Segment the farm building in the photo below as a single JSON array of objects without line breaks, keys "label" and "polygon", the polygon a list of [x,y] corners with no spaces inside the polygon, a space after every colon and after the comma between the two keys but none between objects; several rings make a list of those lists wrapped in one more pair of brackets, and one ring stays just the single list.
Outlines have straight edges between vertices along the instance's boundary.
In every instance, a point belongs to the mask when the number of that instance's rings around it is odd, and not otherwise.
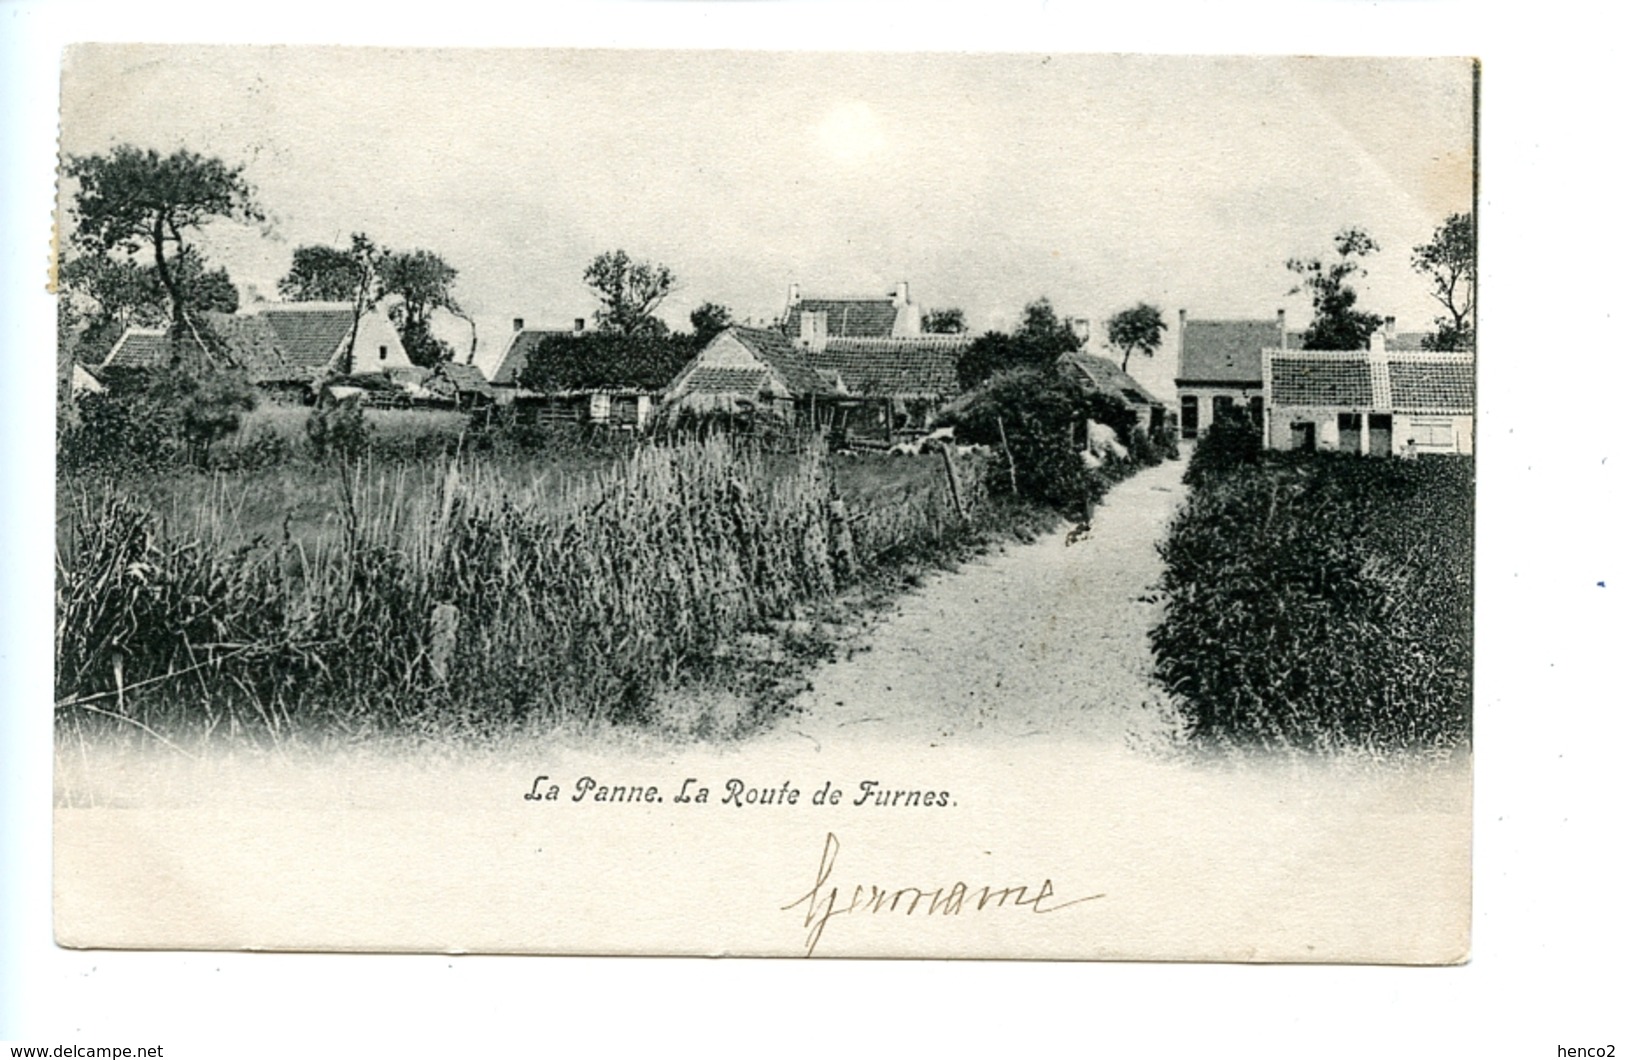
[{"label": "farm building", "polygon": [[823,376],[836,378],[843,393],[835,402],[831,423],[843,431],[850,441],[892,442],[897,436],[923,433],[932,416],[959,392],[957,361],[972,340],[970,335],[958,334],[885,339],[829,338],[820,346],[802,350],[808,364]]},{"label": "farm building", "polygon": [[891,443],[899,434],[923,434],[932,415],[958,392],[957,359],[972,339],[967,335],[925,335],[897,338],[816,336],[807,343],[776,330],[735,326],[716,336],[674,379],[665,396],[669,406],[705,412],[753,409],[773,412],[783,418],[835,428],[855,442]]},{"label": "farm building", "polygon": [[1148,390],[1111,359],[1079,350],[1061,354],[1056,363],[1062,371],[1076,374],[1092,389],[1116,396],[1135,412],[1138,425],[1148,432],[1162,429],[1166,418],[1166,409],[1162,402],[1151,396]]},{"label": "farm building", "polygon": [[530,354],[544,338],[579,336],[587,334],[585,318],[575,318],[572,328],[553,329],[527,328],[523,317],[515,317],[508,342],[494,365],[485,373],[491,386],[497,388],[500,400],[506,403],[519,388],[518,378]]},{"label": "farm building", "polygon": [[673,379],[664,394],[667,407],[704,413],[754,410],[771,412],[794,422],[827,424],[833,414],[835,399],[847,394],[836,372],[816,370],[809,362],[806,353],[780,331],[734,325],[717,334]]},{"label": "farm building", "polygon": [[[577,318],[572,329],[526,329],[522,318],[515,318],[513,333],[489,382],[497,404],[512,406],[520,419],[531,422],[604,426],[626,429],[642,429],[680,363],[673,363],[670,344],[665,339],[643,339],[586,330],[584,319]],[[549,382],[538,390],[521,386],[520,379],[535,358],[544,358],[541,373]]]},{"label": "farm building", "polygon": [[350,307],[331,303],[277,305],[249,314],[198,313],[199,332],[176,339],[168,328],[127,328],[100,366],[113,377],[125,372],[231,370],[242,371],[249,381],[263,388],[303,393],[326,376],[380,374],[412,367],[395,329],[385,314],[375,311],[362,316],[354,351],[353,365],[345,363],[353,317]]},{"label": "farm building", "polygon": [[780,327],[784,334],[802,345],[817,345],[826,339],[880,339],[917,337],[921,335],[921,307],[911,300],[907,282],[899,282],[890,295],[882,297],[803,298],[799,284],[791,284]]},{"label": "farm building", "polygon": [[1387,349],[1383,331],[1373,335],[1369,351],[1311,351],[1272,349],[1264,351],[1264,431],[1267,448],[1281,450],[1327,450],[1383,456],[1399,453],[1471,454],[1473,450],[1475,361],[1474,354]]},{"label": "farm building", "polygon": [[496,392],[476,365],[464,363],[454,363],[449,361],[440,364],[430,371],[422,386],[431,394],[443,400],[448,400],[460,408],[468,409],[486,407],[495,403]]}]

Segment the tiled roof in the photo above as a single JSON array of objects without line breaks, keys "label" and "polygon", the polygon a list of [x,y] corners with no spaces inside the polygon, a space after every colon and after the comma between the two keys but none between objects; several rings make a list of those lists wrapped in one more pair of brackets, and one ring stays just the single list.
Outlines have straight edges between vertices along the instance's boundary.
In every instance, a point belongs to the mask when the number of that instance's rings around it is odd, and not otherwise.
[{"label": "tiled roof", "polygon": [[1059,362],[1077,371],[1093,388],[1109,393],[1115,394],[1131,405],[1161,405],[1161,402],[1150,396],[1146,388],[1109,358],[1077,351],[1061,354]]},{"label": "tiled roof", "polygon": [[1270,368],[1271,403],[1278,406],[1341,407],[1373,407],[1372,365],[1364,351],[1352,351],[1348,353],[1277,354],[1272,357]]},{"label": "tiled roof", "polygon": [[312,370],[319,370],[327,366],[349,334],[354,318],[353,310],[348,306],[336,303],[310,303],[285,305],[261,310],[258,315],[267,321],[275,333],[276,343],[285,359],[292,365]]},{"label": "tiled roof", "polygon": [[109,354],[103,365],[117,369],[162,370],[181,367],[194,372],[209,367],[242,369],[253,383],[302,382],[311,378],[311,372],[291,363],[280,349],[270,324],[257,316],[240,316],[209,312],[201,315],[200,322],[220,343],[209,355],[203,354],[189,335],[175,343],[167,329],[129,329]]},{"label": "tiled roof", "polygon": [[518,386],[518,377],[530,353],[543,338],[551,336],[566,336],[578,333],[570,329],[525,329],[511,333],[510,341],[495,370],[491,374],[489,381],[494,386]]},{"label": "tiled roof", "polygon": [[799,396],[832,394],[834,390],[806,359],[805,352],[794,346],[784,334],[776,330],[734,326],[727,329],[759,360],[770,368],[793,394]]},{"label": "tiled roof", "polygon": [[447,362],[440,365],[437,370],[439,374],[446,378],[458,391],[493,396],[494,392],[481,371],[475,365]]},{"label": "tiled roof", "polygon": [[1186,320],[1177,379],[1184,381],[1262,385],[1262,351],[1265,347],[1276,348],[1281,345],[1281,332],[1278,322],[1273,320]]},{"label": "tiled roof", "polygon": [[837,373],[847,391],[855,395],[901,398],[946,398],[958,392],[957,360],[973,339],[968,335],[944,335],[914,338],[880,339],[831,338],[821,350],[803,350],[809,363],[816,369]]},{"label": "tiled roof", "polygon": [[768,386],[769,374],[763,369],[722,367],[702,365],[696,367],[687,377],[684,386],[686,392],[700,394],[736,394],[747,397],[754,397]]},{"label": "tiled roof", "polygon": [[1420,354],[1392,360],[1388,365],[1392,392],[1392,406],[1396,411],[1413,412],[1452,412],[1471,413],[1474,408],[1474,365],[1471,357]]},{"label": "tiled roof", "polygon": [[793,337],[800,335],[800,321],[802,313],[823,311],[826,315],[827,334],[832,337],[887,338],[892,336],[899,308],[888,298],[868,299],[804,299],[787,309],[784,325],[784,333]]}]

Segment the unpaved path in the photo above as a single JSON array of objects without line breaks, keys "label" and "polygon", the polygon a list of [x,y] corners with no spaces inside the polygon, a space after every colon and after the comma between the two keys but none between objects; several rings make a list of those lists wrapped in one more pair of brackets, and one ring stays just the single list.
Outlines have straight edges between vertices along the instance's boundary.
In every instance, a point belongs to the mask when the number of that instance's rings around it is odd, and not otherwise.
[{"label": "unpaved path", "polygon": [[1149,594],[1162,569],[1155,547],[1184,494],[1180,479],[1186,464],[1179,460],[1146,470],[1117,485],[1096,510],[1091,534],[1069,546],[1064,529],[1028,545],[1013,545],[987,559],[935,578],[902,600],[896,613],[877,627],[854,655],[812,673],[813,689],[795,701],[799,712],[787,716],[772,738],[807,738],[823,746],[893,740],[933,746],[1028,738],[1065,737],[1117,741],[1138,736],[1154,738],[1162,728],[1150,679],[1152,662],[1147,635],[1160,613]]}]

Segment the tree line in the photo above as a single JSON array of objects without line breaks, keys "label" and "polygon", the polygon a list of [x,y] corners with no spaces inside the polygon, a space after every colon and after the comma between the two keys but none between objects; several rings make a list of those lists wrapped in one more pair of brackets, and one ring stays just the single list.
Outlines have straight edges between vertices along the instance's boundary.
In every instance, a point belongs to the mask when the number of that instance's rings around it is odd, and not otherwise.
[{"label": "tree line", "polygon": [[[59,340],[78,334],[81,351],[103,356],[128,326],[166,326],[208,348],[211,341],[202,313],[236,313],[240,297],[226,269],[207,262],[196,240],[204,225],[216,219],[265,225],[266,216],[241,167],[181,149],[167,155],[122,144],[106,153],[70,157],[64,170],[75,182],[68,250],[58,278],[69,297],[59,299]],[[276,290],[284,300],[338,302],[348,305],[356,321],[379,306],[387,310],[413,363],[428,367],[449,359],[453,350],[432,327],[441,313],[462,321],[470,329],[472,358],[479,336],[455,292],[458,270],[434,250],[386,248],[359,231],[344,246],[300,245]],[[534,375],[537,380],[573,373],[583,378],[603,368],[562,368],[567,361],[623,359],[652,375],[699,348],[734,321],[729,308],[709,300],[690,313],[691,332],[673,334],[655,311],[678,286],[670,267],[616,250],[595,256],[582,275],[600,305],[593,315],[600,337],[587,347],[544,351]],[[1290,294],[1307,293],[1314,314],[1303,340],[1308,349],[1356,349],[1365,347],[1382,318],[1359,307],[1355,281],[1367,274],[1362,261],[1380,249],[1365,229],[1350,226],[1334,235],[1334,258],[1289,258],[1285,265],[1298,279]],[[1434,350],[1472,349],[1476,306],[1476,230],[1471,214],[1454,214],[1438,227],[1430,241],[1413,248],[1412,267],[1429,281],[1431,295],[1445,311],[1423,345]],[[959,365],[960,383],[973,387],[999,370],[1047,363],[1082,344],[1045,297],[1026,306],[1020,327],[1009,333],[989,331],[970,344]],[[1105,338],[1127,369],[1133,355],[1154,356],[1167,326],[1158,307],[1142,301],[1108,319]],[[926,333],[951,334],[968,330],[961,308],[930,309],[921,320]]]}]

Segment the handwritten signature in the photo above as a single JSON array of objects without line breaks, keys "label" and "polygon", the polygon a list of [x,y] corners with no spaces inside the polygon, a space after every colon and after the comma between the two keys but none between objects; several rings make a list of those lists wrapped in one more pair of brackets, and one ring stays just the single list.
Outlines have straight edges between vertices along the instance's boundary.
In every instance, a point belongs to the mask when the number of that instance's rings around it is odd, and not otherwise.
[{"label": "handwritten signature", "polygon": [[1045,915],[1104,897],[1101,892],[1052,905],[1056,893],[1049,877],[1034,889],[1026,885],[997,886],[990,884],[975,886],[962,881],[928,887],[908,886],[889,889],[870,885],[852,885],[845,890],[829,883],[841,845],[835,834],[828,832],[812,889],[780,910],[787,912],[804,906],[805,954],[812,956],[831,918],[859,913],[952,916],[1002,909]]}]

